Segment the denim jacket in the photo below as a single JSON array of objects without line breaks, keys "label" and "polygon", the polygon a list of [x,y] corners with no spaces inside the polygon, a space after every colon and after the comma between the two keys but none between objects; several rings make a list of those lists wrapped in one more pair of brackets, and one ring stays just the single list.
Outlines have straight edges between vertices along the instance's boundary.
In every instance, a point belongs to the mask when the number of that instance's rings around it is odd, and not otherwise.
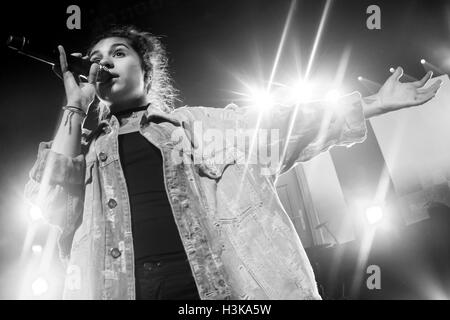
[{"label": "denim jacket", "polygon": [[[166,114],[150,105],[140,119],[139,132],[161,150],[166,191],[201,299],[320,299],[312,269],[295,229],[277,195],[274,183],[277,176],[293,167],[296,162],[306,161],[335,145],[350,146],[365,139],[366,129],[360,94],[356,92],[340,99],[336,106],[323,102],[315,102],[293,107],[277,106],[265,114],[254,108],[230,105],[225,108],[183,107]],[[25,191],[26,197],[41,208],[47,221],[59,229],[58,245],[61,259],[67,264],[63,299],[135,299],[134,257],[130,204],[126,183],[119,158],[118,143],[119,122],[115,116],[109,116],[94,131],[82,130],[82,154],[72,158],[51,151],[51,142],[42,142]],[[255,132],[265,130],[273,133],[270,140],[262,137],[249,144],[238,143],[239,137],[249,130]],[[272,152],[265,162],[251,161],[263,147],[270,147]]]}]

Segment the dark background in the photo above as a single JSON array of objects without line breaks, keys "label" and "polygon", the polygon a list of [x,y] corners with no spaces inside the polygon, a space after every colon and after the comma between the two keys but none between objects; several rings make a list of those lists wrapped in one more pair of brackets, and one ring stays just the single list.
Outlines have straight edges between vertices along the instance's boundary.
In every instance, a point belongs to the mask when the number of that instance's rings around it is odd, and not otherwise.
[{"label": "dark background", "polygon": [[[69,53],[85,50],[91,36],[112,23],[133,24],[162,37],[170,57],[171,72],[176,86],[181,91],[179,105],[201,105],[220,108],[240,97],[232,92],[243,92],[242,84],[237,77],[261,84],[269,78],[291,1],[249,0],[230,1],[194,0],[138,0],[134,1],[36,1],[32,2],[12,1],[1,5],[1,39],[6,39],[9,34],[26,36],[44,49],[51,50],[61,43]],[[389,75],[389,67],[401,65],[409,75],[419,78],[425,73],[419,59],[425,58],[446,72],[450,70],[449,1],[425,0],[392,1],[334,0],[332,5],[311,71],[311,77],[320,76],[332,78],[344,49],[351,46],[351,54],[343,85],[349,91],[357,90],[365,94],[369,92],[355,79],[360,75],[381,84]],[[30,169],[35,160],[38,143],[53,137],[64,99],[63,83],[51,72],[49,67],[17,54],[4,46],[0,50],[2,65],[0,76],[0,121],[1,153],[0,180],[0,298],[10,297],[4,277],[22,252],[27,225],[19,215],[26,211],[22,193]],[[295,75],[296,61],[300,61],[303,71],[308,61],[325,2],[320,0],[298,1],[275,79],[281,82]],[[366,8],[373,3],[381,7],[382,30],[367,30],[366,25]],[[67,6],[77,3],[81,9],[81,30],[66,29]],[[323,91],[328,90],[329,82],[322,81]]]}]

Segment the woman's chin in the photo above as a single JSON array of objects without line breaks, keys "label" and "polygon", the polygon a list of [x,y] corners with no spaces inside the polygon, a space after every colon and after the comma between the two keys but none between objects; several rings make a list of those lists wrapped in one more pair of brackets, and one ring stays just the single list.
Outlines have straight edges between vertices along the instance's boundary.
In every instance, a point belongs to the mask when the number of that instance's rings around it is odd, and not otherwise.
[{"label": "woman's chin", "polygon": [[124,90],[114,84],[110,86],[100,86],[98,89],[98,96],[103,100],[105,100],[109,102],[113,102],[121,100],[123,100],[123,97],[127,95],[125,90]]}]

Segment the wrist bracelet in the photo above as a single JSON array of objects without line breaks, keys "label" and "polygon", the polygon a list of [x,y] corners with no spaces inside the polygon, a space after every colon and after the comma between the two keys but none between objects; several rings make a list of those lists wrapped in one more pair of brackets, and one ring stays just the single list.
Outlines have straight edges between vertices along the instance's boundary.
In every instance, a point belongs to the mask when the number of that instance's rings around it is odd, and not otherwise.
[{"label": "wrist bracelet", "polygon": [[87,117],[87,115],[82,108],[73,106],[63,106],[62,108],[63,110],[67,110],[78,114],[82,116],[83,117]]},{"label": "wrist bracelet", "polygon": [[68,122],[69,124],[69,135],[71,132],[71,119],[74,113],[78,114],[78,115],[82,116],[83,120],[87,117],[87,115],[81,108],[73,106],[63,106],[62,109],[64,110],[68,110],[69,112],[64,123],[64,126],[66,126]]}]

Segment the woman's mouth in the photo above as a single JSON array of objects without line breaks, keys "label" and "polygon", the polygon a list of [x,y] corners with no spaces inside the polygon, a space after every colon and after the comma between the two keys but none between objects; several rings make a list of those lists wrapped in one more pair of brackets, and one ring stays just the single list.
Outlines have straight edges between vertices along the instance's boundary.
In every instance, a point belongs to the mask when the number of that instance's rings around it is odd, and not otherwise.
[{"label": "woman's mouth", "polygon": [[114,83],[116,78],[117,78],[120,76],[116,74],[110,74],[112,75],[108,75],[108,77],[101,80],[103,81],[98,81],[99,83],[99,85],[110,85]]},{"label": "woman's mouth", "polygon": [[97,81],[98,82],[101,84],[111,83],[113,79],[118,78],[119,76],[118,74],[110,72],[106,72],[106,71],[104,72],[100,72],[98,76]]}]

